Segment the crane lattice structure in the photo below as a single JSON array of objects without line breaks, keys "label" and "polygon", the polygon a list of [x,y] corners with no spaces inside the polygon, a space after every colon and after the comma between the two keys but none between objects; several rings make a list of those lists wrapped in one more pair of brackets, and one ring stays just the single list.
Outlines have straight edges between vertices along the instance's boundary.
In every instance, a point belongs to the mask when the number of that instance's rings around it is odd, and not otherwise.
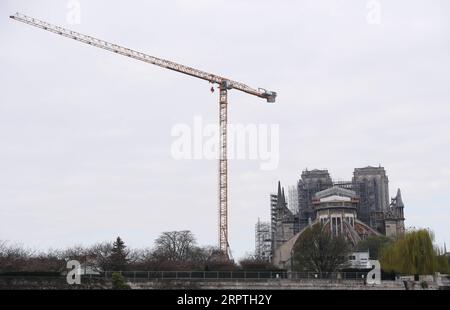
[{"label": "crane lattice structure", "polygon": [[227,122],[228,90],[234,89],[265,99],[272,104],[274,102],[278,93],[260,88],[256,89],[250,87],[243,83],[236,81],[164,59],[152,56],[102,40],[51,24],[41,20],[17,13],[9,17],[15,20],[22,22],[62,36],[118,54],[152,64],[164,68],[205,80],[211,83],[219,86],[219,153],[219,243],[218,241],[219,248],[223,255],[229,258],[228,225],[228,174],[227,151]]}]

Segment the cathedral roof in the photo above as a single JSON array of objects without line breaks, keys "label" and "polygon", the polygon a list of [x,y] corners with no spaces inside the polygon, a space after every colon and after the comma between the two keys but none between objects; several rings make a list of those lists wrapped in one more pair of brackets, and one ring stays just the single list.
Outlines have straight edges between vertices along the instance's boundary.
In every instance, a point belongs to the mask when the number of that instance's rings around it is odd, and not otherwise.
[{"label": "cathedral roof", "polygon": [[351,201],[351,197],[347,197],[338,195],[332,195],[320,199],[320,202],[344,202]]},{"label": "cathedral roof", "polygon": [[337,186],[332,187],[316,193],[315,197],[321,200],[324,198],[332,196],[338,196],[343,197],[354,198],[357,196],[355,191],[345,189]]}]

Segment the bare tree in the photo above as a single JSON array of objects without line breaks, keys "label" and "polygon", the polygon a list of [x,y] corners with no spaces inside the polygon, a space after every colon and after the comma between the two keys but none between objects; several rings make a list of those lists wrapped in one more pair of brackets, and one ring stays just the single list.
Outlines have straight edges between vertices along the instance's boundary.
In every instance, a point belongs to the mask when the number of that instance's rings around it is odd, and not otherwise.
[{"label": "bare tree", "polygon": [[103,243],[98,243],[89,248],[87,252],[92,261],[95,266],[105,271],[109,269],[111,265],[110,261],[110,257],[112,253],[113,245],[111,242],[101,242]]},{"label": "bare tree", "polygon": [[6,241],[0,241],[0,271],[19,271],[23,270],[30,258],[32,257],[33,253],[30,249],[27,249],[19,245],[11,245]]},{"label": "bare tree", "polygon": [[239,264],[243,270],[253,270],[258,271],[271,270],[278,270],[278,268],[268,261],[259,258],[254,256],[247,256],[239,261]]},{"label": "bare tree", "polygon": [[58,255],[57,251],[50,251],[37,253],[20,245],[10,245],[3,240],[0,244],[0,271],[13,272],[59,272],[63,270],[65,266],[64,262]]},{"label": "bare tree", "polygon": [[77,246],[70,247],[65,249],[58,252],[59,257],[67,261],[70,260],[76,260],[80,262],[86,262],[89,258],[89,253],[88,249],[80,245],[75,245]]},{"label": "bare tree", "polygon": [[202,247],[194,247],[191,252],[191,260],[203,265],[204,265],[211,261],[215,254],[221,251],[217,248],[219,247],[211,246],[204,246]]},{"label": "bare tree", "polygon": [[5,250],[7,245],[7,241],[5,240],[0,240],[0,256]]},{"label": "bare tree", "polygon": [[152,250],[148,248],[144,248],[146,249],[130,249],[128,255],[128,266],[130,270],[154,270],[153,265],[154,259]]},{"label": "bare tree", "polygon": [[165,232],[161,234],[155,242],[156,246],[154,253],[155,257],[171,261],[186,261],[191,259],[195,249],[196,245],[196,241],[194,235],[189,231],[173,231],[171,232]]},{"label": "bare tree", "polygon": [[21,266],[23,271],[32,272],[63,272],[66,268],[65,260],[60,257],[58,251],[48,250],[49,251],[37,253],[28,258],[26,262],[25,266]]}]

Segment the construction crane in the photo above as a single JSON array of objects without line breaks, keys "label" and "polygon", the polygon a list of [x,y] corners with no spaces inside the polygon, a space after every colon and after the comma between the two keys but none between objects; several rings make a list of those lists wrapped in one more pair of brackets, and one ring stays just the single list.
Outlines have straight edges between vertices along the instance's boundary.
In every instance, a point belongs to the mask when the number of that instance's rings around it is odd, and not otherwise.
[{"label": "construction crane", "polygon": [[183,65],[167,60],[149,55],[102,40],[51,24],[19,13],[9,16],[13,19],[54,33],[63,36],[106,50],[158,66],[164,68],[205,80],[219,86],[219,175],[219,236],[218,245],[221,252],[226,258],[229,258],[228,225],[228,174],[227,151],[227,121],[228,91],[234,89],[265,99],[270,103],[274,103],[277,95],[276,92],[266,90],[262,88],[255,89],[250,87],[243,83],[239,82],[217,75],[209,73],[187,66]]}]

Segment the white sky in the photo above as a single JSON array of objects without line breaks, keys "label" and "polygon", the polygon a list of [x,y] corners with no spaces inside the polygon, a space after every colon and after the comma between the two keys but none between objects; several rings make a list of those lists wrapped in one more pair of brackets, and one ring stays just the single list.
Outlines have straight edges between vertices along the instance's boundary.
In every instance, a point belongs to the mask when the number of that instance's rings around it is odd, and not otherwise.
[{"label": "white sky", "polygon": [[0,6],[0,238],[42,249],[112,240],[119,234],[130,247],[147,247],[162,231],[187,229],[194,232],[201,244],[217,244],[217,162],[213,160],[174,160],[171,156],[171,128],[178,123],[192,124],[195,116],[202,116],[205,123],[216,123],[218,113],[217,94],[211,95],[207,83],[75,42],[11,20],[7,17],[16,11],[154,55],[173,60],[247,83],[279,91],[278,105],[270,105],[257,98],[234,91],[230,93],[230,122],[245,124],[280,124],[280,166],[276,171],[261,171],[259,161],[230,161],[230,244],[236,258],[254,250],[254,225],[258,218],[269,219],[269,193],[275,191],[279,178],[285,186],[294,184],[304,168],[328,168],[334,179],[351,179],[353,168],[381,164],[387,169],[392,197],[398,187],[402,188],[407,226],[428,227],[435,231],[438,242],[450,244],[450,105],[449,73],[450,69],[450,2],[446,0],[424,1],[381,1],[381,25],[367,23],[367,0],[289,1],[234,0],[122,1],[81,0],[81,25],[67,25],[67,1],[49,1],[2,0]]}]

